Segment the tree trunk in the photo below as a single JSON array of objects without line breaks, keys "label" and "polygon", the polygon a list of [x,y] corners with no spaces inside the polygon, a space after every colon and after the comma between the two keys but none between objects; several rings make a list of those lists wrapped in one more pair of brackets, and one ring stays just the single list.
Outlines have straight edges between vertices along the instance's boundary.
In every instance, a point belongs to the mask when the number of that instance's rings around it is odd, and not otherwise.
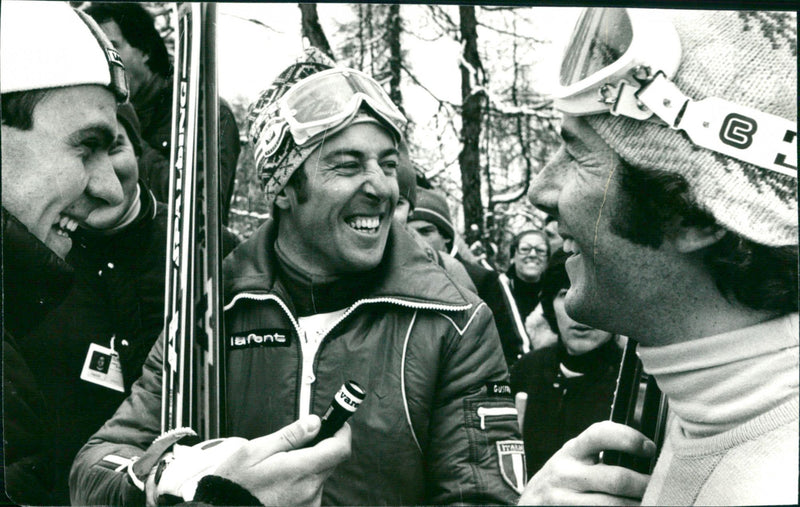
[{"label": "tree trunk", "polygon": [[300,2],[299,7],[301,11],[302,21],[302,36],[308,38],[311,45],[318,48],[333,59],[335,58],[326,36],[319,22],[317,11],[317,4],[313,3],[308,4]]},{"label": "tree trunk", "polygon": [[461,64],[462,114],[462,150],[459,155],[459,163],[462,177],[463,207],[467,245],[483,236],[483,208],[481,198],[480,156],[479,145],[484,94],[476,88],[483,85],[483,72],[477,48],[477,24],[474,6],[460,6],[460,29],[464,63]]},{"label": "tree trunk", "polygon": [[401,31],[400,4],[389,4],[388,21],[388,26],[386,38],[390,53],[389,67],[390,75],[390,97],[396,106],[405,114],[402,95],[400,88],[402,63],[402,56],[400,39]]}]

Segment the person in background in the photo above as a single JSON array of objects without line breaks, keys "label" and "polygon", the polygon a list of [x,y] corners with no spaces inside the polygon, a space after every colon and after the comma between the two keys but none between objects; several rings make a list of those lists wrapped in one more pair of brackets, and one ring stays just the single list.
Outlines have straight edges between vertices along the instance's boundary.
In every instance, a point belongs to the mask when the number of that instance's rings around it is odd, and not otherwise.
[{"label": "person in background", "polygon": [[656,444],[634,429],[607,421],[595,424],[563,446],[528,483],[520,504],[753,505],[796,504],[798,500],[799,388],[797,149],[797,20],[795,12],[651,11],[619,9],[586,9],[580,17],[562,62],[563,88],[557,90],[556,106],[562,113],[562,149],[531,182],[529,198],[534,205],[557,218],[571,284],[564,301],[567,314],[581,323],[626,336],[638,343],[637,355],[668,401],[671,415],[662,449],[651,475],[597,462],[600,451],[615,450],[652,458]]},{"label": "person in background", "polygon": [[611,333],[591,328],[575,321],[565,313],[564,298],[569,287],[569,280],[563,263],[567,256],[560,248],[552,256],[542,278],[541,304],[546,321],[558,338],[557,343],[530,352],[522,357],[511,371],[511,386],[513,394],[527,392],[527,402],[522,428],[529,478],[566,442],[581,433],[593,423],[607,419],[609,415],[621,359],[621,350]]},{"label": "person in background", "polygon": [[[141,4],[121,2],[93,2],[85,11],[95,19],[119,52],[125,64],[131,91],[131,100],[141,124],[143,154],[140,158],[140,176],[152,191],[159,202],[169,202],[169,165],[172,122],[171,118],[173,96],[172,67],[165,44],[155,27],[153,17]],[[238,128],[230,106],[220,98],[219,117],[219,149],[221,217],[224,225],[228,225],[228,218],[235,182],[236,167],[241,149]]]},{"label": "person in background", "polygon": [[[399,194],[396,176],[405,119],[373,79],[352,69],[336,68],[322,52],[312,47],[302,60],[285,69],[250,108],[250,135],[271,218],[224,260],[226,330],[220,341],[226,348],[226,415],[229,437],[216,446],[250,446],[265,452],[259,438],[309,414],[324,414],[335,394],[347,379],[359,383],[367,395],[348,423],[352,428],[352,457],[318,477],[325,485],[312,502],[249,465],[238,451],[207,466],[190,453],[161,465],[163,473],[145,482],[146,471],[136,475],[135,460],[126,467],[102,465],[110,456],[134,458],[145,455],[160,433],[163,333],[146,360],[143,374],[112,419],[99,430],[75,458],[70,481],[74,504],[120,504],[168,494],[191,499],[192,482],[199,477],[198,490],[222,470],[244,491],[262,503],[279,506],[288,500],[330,504],[515,503],[524,478],[524,450],[519,434],[505,365],[490,311],[473,293],[451,282],[442,269],[431,263],[403,228],[391,225]],[[288,497],[260,493],[278,485]],[[305,470],[276,468],[289,476]],[[310,450],[331,445],[328,438]],[[353,89],[366,93],[354,100]],[[219,498],[237,506],[235,498]],[[142,486],[130,480],[129,470]]]},{"label": "person in background", "polygon": [[444,252],[437,251],[414,229],[407,226],[408,218],[413,211],[416,205],[418,193],[414,168],[408,156],[408,149],[404,142],[400,149],[400,163],[397,169],[397,176],[399,192],[398,203],[394,213],[394,221],[404,227],[431,260],[447,271],[454,281],[477,294],[477,290],[462,264]]},{"label": "person in background", "polygon": [[539,348],[547,344],[543,339],[536,341],[543,336],[529,336],[526,326],[527,320],[539,303],[541,287],[540,278],[546,267],[550,251],[545,233],[537,229],[526,229],[515,235],[510,244],[511,265],[505,274],[501,274],[499,278],[502,289],[502,295],[511,311],[514,325],[512,329],[517,334],[517,339],[525,345],[525,354],[532,349]]},{"label": "person in background", "polygon": [[526,350],[527,342],[522,340],[522,336],[515,328],[511,307],[508,300],[503,297],[503,291],[498,273],[463,258],[455,245],[457,238],[445,197],[436,191],[419,187],[417,204],[408,219],[408,227],[416,232],[433,248],[447,257],[455,258],[465,269],[480,297],[492,310],[500,338],[506,363],[509,369]]}]

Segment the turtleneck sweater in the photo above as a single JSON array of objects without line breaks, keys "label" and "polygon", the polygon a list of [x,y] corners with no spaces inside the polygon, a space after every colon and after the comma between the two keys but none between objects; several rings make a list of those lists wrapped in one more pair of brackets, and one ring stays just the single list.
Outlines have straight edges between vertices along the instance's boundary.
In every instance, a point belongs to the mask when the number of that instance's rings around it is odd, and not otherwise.
[{"label": "turtleneck sweater", "polygon": [[659,347],[639,346],[638,351],[646,372],[654,376],[660,388],[669,400],[671,418],[665,442],[642,504],[675,505],[704,504],[759,504],[796,503],[798,489],[798,314],[794,313],[749,327],[705,338]]}]

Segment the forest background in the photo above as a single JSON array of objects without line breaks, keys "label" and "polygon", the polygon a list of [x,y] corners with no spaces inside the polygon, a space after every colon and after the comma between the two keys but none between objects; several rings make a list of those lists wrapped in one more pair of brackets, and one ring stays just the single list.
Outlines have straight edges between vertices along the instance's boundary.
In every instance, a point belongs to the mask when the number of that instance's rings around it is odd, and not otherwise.
[{"label": "forest background", "polygon": [[[218,9],[219,94],[231,105],[240,130],[242,149],[239,159],[229,225],[242,238],[249,236],[268,215],[247,137],[246,110],[264,88],[310,44],[319,47],[341,65],[361,70],[375,77],[409,119],[406,134],[418,178],[446,195],[456,227],[469,246],[478,242],[488,254],[488,260],[502,270],[508,267],[508,243],[519,230],[542,227],[544,215],[526,201],[529,182],[558,147],[558,116],[547,96],[557,73],[556,62],[579,9],[562,7],[360,4],[220,3]],[[172,2],[145,2],[171,51],[174,31]],[[72,2],[81,6],[88,2]]]}]

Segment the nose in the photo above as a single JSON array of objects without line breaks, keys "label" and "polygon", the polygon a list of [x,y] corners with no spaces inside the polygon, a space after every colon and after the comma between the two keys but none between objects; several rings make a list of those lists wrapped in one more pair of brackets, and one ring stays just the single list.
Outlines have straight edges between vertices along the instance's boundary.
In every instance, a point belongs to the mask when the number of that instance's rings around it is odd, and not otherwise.
[{"label": "nose", "polygon": [[121,183],[114,170],[110,157],[106,153],[96,156],[88,165],[89,179],[86,190],[86,194],[92,198],[99,205],[104,205],[115,206],[123,202],[124,197]]},{"label": "nose", "polygon": [[562,189],[564,170],[562,166],[564,148],[562,147],[553,159],[535,176],[531,180],[528,193],[528,198],[531,204],[553,216],[558,218],[558,200]]},{"label": "nose", "polygon": [[392,200],[396,203],[399,196],[399,188],[397,182],[397,178],[393,175],[387,175],[375,159],[367,162],[366,175],[362,188],[365,193],[372,198],[380,201],[387,200]]}]

